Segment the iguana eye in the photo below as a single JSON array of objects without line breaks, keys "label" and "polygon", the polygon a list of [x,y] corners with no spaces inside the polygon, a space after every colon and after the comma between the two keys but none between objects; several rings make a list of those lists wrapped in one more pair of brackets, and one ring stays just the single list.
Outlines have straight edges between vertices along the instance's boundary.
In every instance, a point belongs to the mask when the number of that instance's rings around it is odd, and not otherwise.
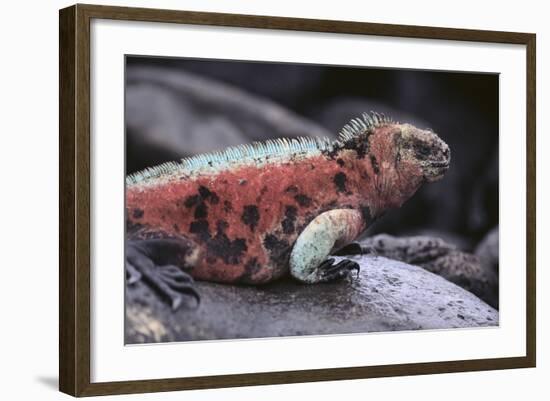
[{"label": "iguana eye", "polygon": [[416,141],[413,145],[416,156],[420,159],[423,160],[429,157],[432,151],[431,146],[426,143],[422,141]]}]

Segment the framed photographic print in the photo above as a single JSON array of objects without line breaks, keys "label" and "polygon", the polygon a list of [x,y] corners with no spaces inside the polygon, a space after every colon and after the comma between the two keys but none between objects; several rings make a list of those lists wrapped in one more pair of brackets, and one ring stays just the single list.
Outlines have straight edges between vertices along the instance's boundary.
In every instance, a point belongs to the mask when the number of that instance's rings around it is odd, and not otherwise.
[{"label": "framed photographic print", "polygon": [[60,11],[60,391],[76,396],[147,392],[528,367],[535,367],[535,34],[85,5],[76,5]]}]

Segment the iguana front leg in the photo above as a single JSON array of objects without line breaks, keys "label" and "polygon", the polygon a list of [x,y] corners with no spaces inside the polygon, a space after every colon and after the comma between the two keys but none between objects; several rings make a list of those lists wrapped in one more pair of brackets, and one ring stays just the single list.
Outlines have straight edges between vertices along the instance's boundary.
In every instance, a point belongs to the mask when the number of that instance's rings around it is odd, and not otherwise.
[{"label": "iguana front leg", "polygon": [[330,254],[351,242],[364,230],[366,225],[360,212],[352,209],[335,209],[323,213],[312,220],[299,236],[295,243],[290,256],[290,271],[292,276],[305,283],[311,283],[326,282],[349,275],[354,270],[359,270],[359,264],[348,260],[344,260],[334,266],[334,259],[326,259]]}]

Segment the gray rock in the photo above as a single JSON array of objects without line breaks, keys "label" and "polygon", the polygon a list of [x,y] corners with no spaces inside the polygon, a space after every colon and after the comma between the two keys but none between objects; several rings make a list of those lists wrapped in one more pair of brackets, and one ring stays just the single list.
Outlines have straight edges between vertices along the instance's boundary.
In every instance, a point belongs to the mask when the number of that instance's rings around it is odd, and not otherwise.
[{"label": "gray rock", "polygon": [[397,237],[381,234],[363,239],[360,243],[364,253],[372,253],[419,266],[452,282],[473,293],[491,305],[498,308],[498,278],[481,263],[477,256],[460,250],[455,246],[439,238],[423,236]]},{"label": "gray rock", "polygon": [[421,236],[434,238],[438,238],[442,240],[447,244],[451,244],[457,249],[465,252],[472,253],[477,243],[470,237],[463,236],[455,232],[444,231],[435,229],[418,229],[416,230],[412,230],[399,235],[403,237],[416,236]]},{"label": "gray rock", "polygon": [[[498,283],[499,279],[499,227],[497,226],[490,231],[478,245],[475,250],[475,253],[488,277],[494,282]],[[494,297],[496,301],[492,303],[498,308],[498,300],[499,294],[497,285]]]},{"label": "gray rock", "polygon": [[328,131],[316,124],[267,99],[251,95],[236,87],[183,71],[157,67],[128,67],[126,71],[126,115],[128,172],[186,156],[222,149],[227,147],[271,138],[304,136],[315,137],[331,136]]},{"label": "gray rock", "polygon": [[471,232],[481,234],[491,229],[495,223],[499,223],[499,163],[498,148],[496,146],[492,156],[487,158],[485,162],[485,167],[472,184],[472,193],[469,205],[469,211],[467,215],[467,222],[468,228]]},{"label": "gray rock", "polygon": [[479,259],[481,263],[485,266],[487,270],[498,276],[499,272],[499,227],[497,226],[488,233],[484,238],[478,245],[475,250],[475,254]]},{"label": "gray rock", "polygon": [[178,58],[158,58],[131,56],[126,59],[128,67],[150,67],[155,66],[197,74],[206,78],[238,87],[254,95],[270,99],[289,108],[295,108],[290,106],[301,103],[304,99],[319,98],[319,88],[323,83],[325,66],[319,65],[312,65],[281,63],[270,63],[206,59]]},{"label": "gray rock", "polygon": [[359,256],[353,257],[362,267],[357,278],[340,282],[316,285],[304,285],[289,279],[258,287],[227,285],[204,282],[196,282],[202,297],[201,305],[196,309],[182,307],[174,312],[141,282],[127,288],[126,325],[126,343],[135,343],[289,336],[373,332],[403,330],[438,329],[493,326],[498,325],[499,316],[497,311],[472,294],[442,278],[419,267],[380,257]]}]

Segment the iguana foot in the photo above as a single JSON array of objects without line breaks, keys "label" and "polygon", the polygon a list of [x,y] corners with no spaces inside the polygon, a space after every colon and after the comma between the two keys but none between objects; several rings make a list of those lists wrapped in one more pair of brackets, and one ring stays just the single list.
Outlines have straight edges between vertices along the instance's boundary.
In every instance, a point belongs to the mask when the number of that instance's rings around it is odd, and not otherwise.
[{"label": "iguana foot", "polygon": [[131,285],[143,279],[148,284],[152,286],[164,298],[168,301],[172,309],[175,310],[181,305],[184,300],[184,296],[192,296],[196,301],[197,307],[200,302],[200,296],[195,288],[193,279],[190,275],[174,264],[161,264],[151,256],[157,251],[175,246],[174,242],[167,244],[161,242],[169,240],[140,240],[138,241],[127,241],[126,266],[127,284]]},{"label": "iguana foot", "polygon": [[324,281],[331,281],[343,279],[349,277],[354,270],[359,275],[360,268],[359,264],[351,260],[345,259],[335,264],[334,265],[335,258],[329,258],[323,262],[318,266],[321,276]]},{"label": "iguana foot", "polygon": [[294,244],[289,260],[290,272],[292,276],[302,282],[310,284],[329,281],[349,275],[350,271],[358,270],[358,264],[351,261],[343,261],[334,265],[334,259],[328,257],[331,253],[354,240],[367,227],[362,212],[351,209],[334,209],[320,214],[310,222],[300,234]]}]

